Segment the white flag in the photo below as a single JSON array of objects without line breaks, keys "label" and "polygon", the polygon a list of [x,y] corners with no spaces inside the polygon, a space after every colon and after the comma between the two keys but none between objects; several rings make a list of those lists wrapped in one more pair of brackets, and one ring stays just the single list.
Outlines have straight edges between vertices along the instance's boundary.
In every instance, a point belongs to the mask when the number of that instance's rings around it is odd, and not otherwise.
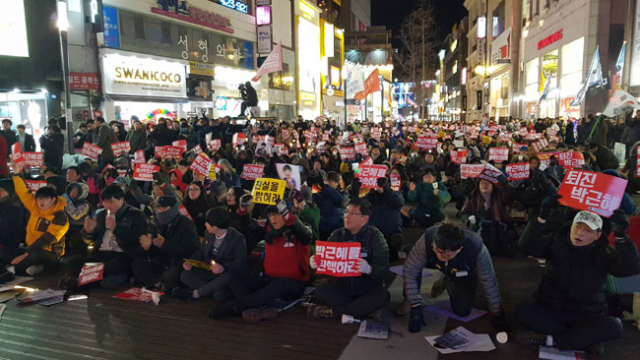
[{"label": "white flag", "polygon": [[579,106],[583,101],[586,94],[591,87],[603,85],[603,79],[599,53],[599,47],[597,47],[592,60],[590,68],[585,81],[579,92],[571,103],[571,106]]},{"label": "white flag", "polygon": [[619,115],[623,115],[628,112],[640,109],[640,103],[630,94],[623,90],[615,90],[606,107],[602,114],[608,117],[614,117]]},{"label": "white flag", "polygon": [[346,81],[347,99],[354,99],[356,94],[365,90],[364,81],[360,65],[356,63],[356,65],[352,67],[350,71],[348,72],[348,76]]},{"label": "white flag", "polygon": [[283,64],[282,45],[280,42],[272,51],[259,69],[255,77],[250,80],[254,82],[259,81],[262,76],[273,72],[283,71]]}]

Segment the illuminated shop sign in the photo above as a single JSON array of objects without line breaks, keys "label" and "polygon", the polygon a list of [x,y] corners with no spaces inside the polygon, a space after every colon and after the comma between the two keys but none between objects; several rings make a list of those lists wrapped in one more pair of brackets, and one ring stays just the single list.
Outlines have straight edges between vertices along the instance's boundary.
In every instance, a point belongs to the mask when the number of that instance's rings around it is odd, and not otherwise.
[{"label": "illuminated shop sign", "polygon": [[538,42],[537,47],[538,51],[556,42],[560,41],[563,37],[562,29],[542,40]]},{"label": "illuminated shop sign", "polygon": [[231,23],[230,19],[219,14],[188,5],[187,1],[171,0],[157,0],[158,7],[150,9],[152,13],[195,24],[226,32],[231,34],[235,31],[230,27]]},{"label": "illuminated shop sign", "polygon": [[219,4],[226,7],[239,11],[239,12],[247,14],[248,12],[248,5],[240,1],[234,0],[219,0]]},{"label": "illuminated shop sign", "polygon": [[186,97],[185,65],[183,64],[166,61],[161,61],[131,56],[124,56],[113,54],[108,54],[102,57],[105,92],[109,94],[122,95],[154,96],[184,98]]}]

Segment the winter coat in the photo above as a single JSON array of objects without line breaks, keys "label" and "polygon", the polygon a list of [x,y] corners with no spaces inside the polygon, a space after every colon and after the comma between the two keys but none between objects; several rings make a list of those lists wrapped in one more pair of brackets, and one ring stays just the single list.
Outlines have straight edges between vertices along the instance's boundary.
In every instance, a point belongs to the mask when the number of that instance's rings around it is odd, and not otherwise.
[{"label": "winter coat", "polygon": [[234,228],[229,226],[227,233],[218,250],[214,258],[212,251],[215,240],[215,235],[206,232],[203,241],[189,257],[191,259],[200,261],[209,264],[214,260],[225,268],[224,272],[238,273],[243,271],[247,260],[247,253],[245,239],[244,235]]},{"label": "winter coat", "polygon": [[0,201],[0,230],[0,247],[13,249],[17,249],[25,235],[25,215],[23,206],[8,198],[3,201]]},{"label": "winter coat", "polygon": [[615,170],[619,168],[619,161],[612,151],[608,148],[603,145],[600,145],[597,151],[593,153],[596,157],[596,163],[600,169],[604,170],[611,169]]},{"label": "winter coat", "polygon": [[401,193],[394,191],[389,188],[382,193],[372,190],[365,197],[370,203],[372,207],[372,213],[369,219],[369,224],[380,230],[386,238],[396,234],[402,233],[402,219],[400,210],[405,204],[404,198],[403,198]]},{"label": "winter coat", "polygon": [[159,248],[154,245],[143,255],[157,258],[167,266],[174,264],[182,264],[184,258],[189,257],[192,253],[198,249],[199,243],[197,231],[193,222],[188,218],[179,213],[169,224],[163,225],[157,221],[150,228],[152,231],[154,226],[157,230],[157,233],[165,239],[164,244]]},{"label": "winter coat", "polygon": [[[124,252],[132,258],[142,255],[143,250],[139,243],[140,236],[148,233],[148,226],[146,218],[142,211],[125,203],[116,214],[116,227],[113,232],[116,237],[118,245]],[[94,240],[94,245],[93,252],[99,252],[102,244],[103,238],[106,231],[105,224],[107,213],[103,208],[96,212],[97,226],[92,234],[87,234],[89,239]]]},{"label": "winter coat", "polygon": [[138,131],[132,130],[127,134],[127,140],[129,141],[131,149],[129,154],[135,154],[136,151],[141,150],[145,150],[147,147],[147,134],[145,128]]},{"label": "winter coat", "polygon": [[529,223],[525,229],[520,240],[520,244],[528,254],[537,258],[547,258],[546,272],[533,296],[545,306],[557,311],[561,311],[591,314],[599,314],[607,312],[606,289],[607,276],[624,277],[640,274],[640,261],[637,249],[631,240],[617,241],[615,248],[608,245],[605,234],[598,240],[589,246],[577,247],[572,244],[569,237],[571,225],[567,224],[560,229],[539,222],[534,218]]},{"label": "winter coat", "polygon": [[[89,188],[87,184],[83,182],[74,182],[66,186],[66,191],[63,196],[66,201],[65,212],[69,220],[70,226],[84,226],[84,219],[91,213],[91,206],[87,200],[89,193]],[[78,195],[74,200],[70,199],[69,193],[75,188],[78,190]]]},{"label": "winter coat", "polygon": [[320,220],[321,216],[319,207],[314,204],[306,204],[304,210],[298,215],[300,220],[311,227],[314,239],[319,239],[319,228]]},{"label": "winter coat", "polygon": [[95,145],[101,148],[102,152],[101,156],[104,161],[112,162],[114,159],[114,155],[111,147],[112,143],[116,140],[116,136],[111,127],[104,123],[97,128],[98,133]]},{"label": "winter coat", "polygon": [[55,133],[42,136],[40,139],[40,144],[43,151],[43,160],[44,164],[50,165],[55,167],[61,169],[63,164],[64,142],[64,136],[60,133]]},{"label": "winter coat", "polygon": [[8,148],[6,140],[2,137],[0,135],[0,159],[2,159],[2,161],[0,161],[0,176],[5,175],[9,175],[9,167],[8,167],[6,159],[8,158]]},{"label": "winter coat", "polygon": [[319,228],[321,238],[325,238],[333,232],[343,226],[344,210],[343,204],[344,200],[343,196],[339,191],[328,185],[323,186],[321,191],[313,195],[314,202],[320,210],[321,216]]},{"label": "winter coat", "polygon": [[[333,232],[327,240],[329,242],[357,242],[361,244],[361,258],[367,261],[372,269],[371,274],[362,274],[361,278],[367,278],[381,285],[389,270],[389,252],[387,243],[382,232],[370,224],[366,224],[357,234],[353,234],[344,228],[339,229]],[[353,278],[342,278],[338,281],[349,281]]]},{"label": "winter coat", "polygon": [[407,194],[407,202],[418,202],[418,207],[414,210],[421,215],[429,215],[435,221],[439,221],[445,218],[444,217],[443,206],[450,201],[451,197],[443,183],[438,182],[438,194],[434,195],[433,184],[422,182],[418,184],[417,183],[415,191],[409,191]]}]

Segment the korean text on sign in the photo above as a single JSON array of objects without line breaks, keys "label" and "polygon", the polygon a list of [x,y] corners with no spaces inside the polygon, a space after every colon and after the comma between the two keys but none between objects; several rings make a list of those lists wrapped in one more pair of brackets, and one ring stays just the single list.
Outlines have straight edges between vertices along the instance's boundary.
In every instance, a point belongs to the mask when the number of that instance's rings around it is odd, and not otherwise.
[{"label": "korean text on sign", "polygon": [[387,167],[384,165],[362,165],[361,163],[357,176],[360,180],[363,188],[368,188],[377,189],[377,179],[386,176]]},{"label": "korean text on sign", "polygon": [[355,151],[354,147],[342,147],[340,150],[341,159],[344,160],[351,160],[355,158]]},{"label": "korean text on sign", "polygon": [[160,171],[160,166],[149,164],[140,163],[136,163],[134,169],[134,177],[133,175],[134,180],[143,181],[153,181],[153,174]]},{"label": "korean text on sign", "polygon": [[421,136],[417,138],[416,146],[420,149],[432,149],[436,148],[437,144],[437,138],[433,137],[427,137]]},{"label": "korean text on sign", "polygon": [[264,170],[264,166],[261,165],[245,164],[243,170],[241,178],[245,180],[254,180],[259,178],[263,176]]},{"label": "korean text on sign", "polygon": [[508,175],[508,180],[522,180],[529,179],[530,175],[530,165],[527,161],[523,163],[510,164],[506,166],[506,171]]},{"label": "korean text on sign", "polygon": [[355,151],[359,154],[363,156],[367,156],[368,154],[367,147],[366,143],[358,143],[356,144],[355,145]]},{"label": "korean text on sign", "polygon": [[344,243],[320,241],[316,241],[316,246],[317,264],[318,266],[316,270],[317,274],[324,274],[337,277],[345,277],[360,276],[359,267],[361,252],[361,244],[357,242],[350,242]]},{"label": "korean text on sign", "polygon": [[266,178],[260,178],[255,181],[252,193],[254,199],[254,203],[258,203],[270,205],[275,205],[278,200],[283,199],[284,193],[286,186],[286,181],[282,180]]},{"label": "korean text on sign", "polygon": [[82,286],[91,283],[99,281],[103,279],[104,272],[104,268],[105,264],[102,262],[98,263],[85,263],[82,268],[78,278],[78,286]]},{"label": "korean text on sign", "polygon": [[477,178],[484,168],[484,165],[480,164],[462,164],[460,165],[461,177],[462,179],[473,178]]},{"label": "korean text on sign", "polygon": [[500,147],[502,148],[490,148],[489,151],[489,158],[490,162],[491,160],[500,162],[504,161],[508,161],[509,153],[509,149],[505,147]]},{"label": "korean text on sign", "polygon": [[30,192],[34,193],[39,189],[47,186],[47,181],[27,180],[25,180],[26,185]]},{"label": "korean text on sign", "polygon": [[580,167],[585,164],[584,157],[582,153],[577,151],[570,151],[568,152],[563,152],[558,154],[559,164],[566,169],[570,169]]},{"label": "korean text on sign", "polygon": [[619,207],[627,184],[627,180],[604,174],[589,171],[575,170],[570,170],[566,175],[557,193],[563,197],[559,200],[562,205],[581,210],[587,210],[595,212],[603,216],[608,217]]},{"label": "korean text on sign", "polygon": [[43,153],[41,152],[23,152],[22,155],[24,159],[25,163],[26,166],[35,167],[40,167],[43,163]]},{"label": "korean text on sign", "polygon": [[455,150],[450,152],[451,161],[455,164],[462,164],[466,162],[467,156],[467,150]]},{"label": "korean text on sign", "polygon": [[124,142],[120,142],[111,144],[111,146],[112,150],[115,155],[120,155],[121,152],[129,153],[130,149],[131,149],[129,141],[122,141]]},{"label": "korean text on sign", "polygon": [[206,176],[209,174],[209,167],[211,163],[211,161],[207,155],[203,153],[200,153],[194,160],[190,167],[191,170],[196,173],[201,175]]},{"label": "korean text on sign", "polygon": [[102,152],[102,148],[88,142],[85,142],[82,149],[81,154],[95,160],[97,160],[99,156]]}]

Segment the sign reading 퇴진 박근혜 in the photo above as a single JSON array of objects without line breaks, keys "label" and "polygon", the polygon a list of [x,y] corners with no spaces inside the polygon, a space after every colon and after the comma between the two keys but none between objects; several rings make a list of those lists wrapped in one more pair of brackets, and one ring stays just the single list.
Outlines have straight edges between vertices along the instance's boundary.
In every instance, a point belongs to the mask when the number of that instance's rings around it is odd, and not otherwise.
[{"label": "sign reading \ud1f4\uc9c4 \ubc15\uadfc\ud61c", "polygon": [[345,277],[362,276],[359,270],[359,266],[361,255],[361,244],[358,242],[336,242],[316,241],[316,254],[317,274],[324,274],[336,277]]},{"label": "sign reading \ud1f4\uc9c4 \ubc15\uadfc\ud61c", "polygon": [[570,170],[566,175],[559,189],[558,194],[563,196],[558,200],[562,205],[581,210],[588,210],[597,213],[602,216],[610,217],[614,210],[619,208],[627,184],[627,180],[605,174],[588,171],[578,170]]}]

